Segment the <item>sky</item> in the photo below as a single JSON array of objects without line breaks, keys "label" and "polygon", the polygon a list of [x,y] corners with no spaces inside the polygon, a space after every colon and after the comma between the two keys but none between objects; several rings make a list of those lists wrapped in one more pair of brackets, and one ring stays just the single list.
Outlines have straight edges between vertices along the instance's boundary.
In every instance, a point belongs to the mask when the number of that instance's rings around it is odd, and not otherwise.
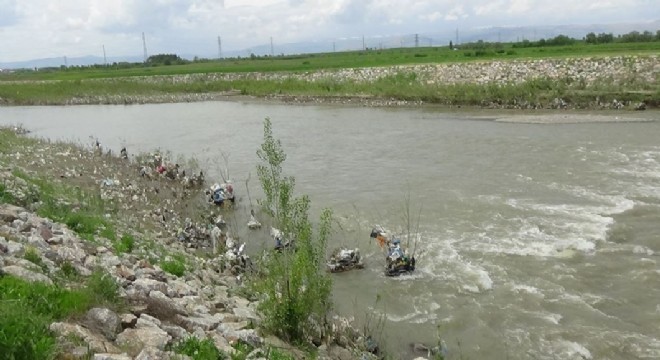
[{"label": "sky", "polygon": [[452,33],[457,29],[468,29],[480,27],[561,25],[568,24],[599,24],[654,21],[660,19],[660,0],[380,0],[0,0],[0,62],[5,62],[54,57],[103,56],[103,47],[108,56],[143,56],[142,32],[145,34],[148,54],[171,53],[208,57],[218,53],[218,35],[222,40],[222,51],[248,49],[253,46],[270,44],[271,36],[275,45],[303,41],[332,41],[348,38],[388,36],[418,33],[445,32]]}]

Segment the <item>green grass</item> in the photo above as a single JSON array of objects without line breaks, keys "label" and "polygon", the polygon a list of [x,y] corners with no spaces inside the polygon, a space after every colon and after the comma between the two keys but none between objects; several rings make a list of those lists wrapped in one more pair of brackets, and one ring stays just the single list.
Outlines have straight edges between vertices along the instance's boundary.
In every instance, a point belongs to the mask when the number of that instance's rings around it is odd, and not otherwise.
[{"label": "green grass", "polygon": [[1,183],[0,184],[0,204],[5,203],[13,204],[17,201],[16,200],[12,194],[7,191],[5,184]]},{"label": "green grass", "polygon": [[98,270],[85,282],[85,286],[77,289],[69,290],[61,286],[48,285],[41,283],[32,283],[10,276],[0,276],[0,353],[3,359],[53,359],[57,352],[56,341],[49,329],[50,324],[55,321],[65,320],[69,317],[81,314],[97,304],[116,303],[118,299],[117,286],[113,279]]},{"label": "green grass", "polygon": [[34,247],[28,246],[25,251],[24,256],[23,254],[24,259],[25,259],[40,267],[45,274],[47,272],[47,268],[40,255],[36,249]]},{"label": "green grass", "polygon": [[135,246],[135,240],[133,236],[129,234],[124,234],[120,239],[119,241],[115,241],[114,243],[114,247],[117,252],[117,253],[121,254],[122,253],[130,253],[134,250]]},{"label": "green grass", "polygon": [[163,271],[179,277],[183,276],[186,270],[186,262],[184,257],[180,253],[172,256],[170,260],[161,261],[160,266]]},{"label": "green grass", "polygon": [[192,336],[180,341],[173,346],[172,349],[175,353],[189,356],[194,360],[225,360],[229,358],[226,354],[217,349],[217,348],[210,338],[202,340]]},{"label": "green grass", "polygon": [[[40,203],[36,213],[41,216],[49,218],[54,221],[64,223],[81,237],[89,241],[94,241],[96,236],[102,236],[111,240],[116,240],[114,225],[105,219],[105,214],[114,210],[107,207],[106,203],[96,194],[87,194],[77,188],[73,188],[37,177],[31,176],[21,171],[14,171],[15,176],[25,180],[29,185],[31,190],[23,202],[15,202],[19,205],[25,206],[35,203]],[[73,204],[76,204],[75,211]]]}]

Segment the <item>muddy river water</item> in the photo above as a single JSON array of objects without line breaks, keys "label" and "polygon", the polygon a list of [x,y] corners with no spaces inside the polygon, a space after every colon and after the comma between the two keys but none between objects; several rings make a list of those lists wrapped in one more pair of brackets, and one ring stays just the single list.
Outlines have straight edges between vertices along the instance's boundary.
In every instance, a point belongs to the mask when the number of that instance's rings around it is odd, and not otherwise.
[{"label": "muddy river water", "polygon": [[[390,109],[354,107],[300,106],[236,101],[157,105],[0,108],[0,124],[22,124],[38,136],[90,144],[90,135],[117,152],[123,144],[132,153],[160,148],[176,154],[194,158],[216,178],[228,158],[229,173],[241,197],[241,212],[250,207],[245,190],[247,178],[252,201],[260,195],[255,171],[256,153],[263,134],[263,118],[270,117],[288,156],[284,171],[296,177],[297,191],[311,196],[315,213],[322,207],[332,207],[337,218],[333,244],[361,248],[367,269],[334,275],[334,297],[336,310],[361,322],[367,317],[386,320],[379,337],[386,348],[405,357],[410,342],[434,343],[440,333],[453,359],[660,359],[660,113],[645,113],[645,122],[580,122],[591,114],[574,113],[569,121],[546,124],[514,117],[514,122],[494,121],[501,113],[472,113],[422,108]],[[419,267],[413,276],[390,278],[383,276],[384,257],[369,237],[370,226],[376,223],[405,234],[403,215],[407,203],[419,224],[420,239],[415,249]]]}]

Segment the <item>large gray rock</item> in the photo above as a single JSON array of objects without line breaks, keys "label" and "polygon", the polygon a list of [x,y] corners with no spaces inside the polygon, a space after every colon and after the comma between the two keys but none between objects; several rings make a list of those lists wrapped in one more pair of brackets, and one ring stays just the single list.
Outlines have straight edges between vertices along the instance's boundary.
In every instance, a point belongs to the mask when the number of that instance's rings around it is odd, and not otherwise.
[{"label": "large gray rock", "polygon": [[28,237],[28,242],[27,240],[28,245],[32,246],[41,250],[46,250],[50,249],[50,248],[47,242],[41,238],[42,237],[37,235],[33,235]]},{"label": "large gray rock", "polygon": [[14,241],[8,240],[4,245],[6,248],[6,254],[10,256],[20,257],[24,254],[25,248],[23,244]]},{"label": "large gray rock", "polygon": [[153,327],[160,327],[162,323],[159,319],[147,314],[141,314],[136,323],[136,328]]},{"label": "large gray rock", "polygon": [[52,331],[60,337],[69,337],[73,336],[82,339],[87,345],[91,351],[98,353],[118,353],[119,349],[115,347],[112,343],[107,341],[101,336],[95,334],[88,329],[87,329],[77,324],[75,324],[57,322],[50,325],[50,330]]},{"label": "large gray rock", "polygon": [[84,260],[87,255],[85,251],[80,247],[72,244],[65,246],[59,246],[56,251],[58,256],[61,261],[67,261],[73,263],[84,263]]},{"label": "large gray rock", "polygon": [[117,336],[116,344],[123,348],[127,348],[139,351],[147,347],[152,347],[163,350],[168,343],[173,338],[160,328],[153,326],[146,326],[132,329],[130,328],[125,330]]},{"label": "large gray rock", "polygon": [[165,331],[171,336],[172,336],[174,340],[181,340],[186,338],[191,334],[183,328],[179,326],[175,325],[162,325],[161,328]]},{"label": "large gray rock", "polygon": [[97,329],[108,339],[113,341],[116,339],[116,335],[122,330],[121,320],[116,313],[106,308],[92,308],[87,313],[86,317],[90,324],[90,325]]},{"label": "large gray rock", "polygon": [[47,284],[52,285],[53,283],[51,279],[44,275],[24,268],[19,266],[11,265],[10,266],[6,266],[2,268],[3,272],[20,278],[26,281],[31,282],[42,282]]},{"label": "large gray rock", "polygon": [[157,317],[162,318],[171,318],[178,314],[184,315],[188,315],[187,311],[186,311],[184,306],[178,304],[161,292],[156,290],[154,290],[149,293],[149,298],[147,301],[148,307],[147,311],[151,314]]}]

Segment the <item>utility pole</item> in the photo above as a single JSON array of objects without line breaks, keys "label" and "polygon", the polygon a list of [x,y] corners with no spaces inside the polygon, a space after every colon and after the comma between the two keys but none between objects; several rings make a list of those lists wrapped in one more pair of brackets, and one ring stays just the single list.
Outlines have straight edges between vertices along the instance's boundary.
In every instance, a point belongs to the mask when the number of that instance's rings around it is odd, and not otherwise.
[{"label": "utility pole", "polygon": [[419,35],[417,34],[416,33],[414,37],[415,39],[415,46],[416,48],[419,47]]},{"label": "utility pole", "polygon": [[102,46],[103,50],[104,64],[105,65],[107,65],[107,61],[106,54],[105,46],[104,45]]},{"label": "utility pole", "polygon": [[146,40],[144,32],[142,32],[143,47],[144,57],[144,61],[146,64],[148,56],[146,55],[148,54],[147,51]]},{"label": "utility pole", "polygon": [[274,52],[273,39],[271,35],[270,40],[270,53],[271,57],[274,56]]},{"label": "utility pole", "polygon": [[457,27],[456,32],[456,45],[460,44],[459,43],[459,32]]},{"label": "utility pole", "polygon": [[68,67],[68,63],[67,58],[65,55],[63,58],[64,62],[64,66],[67,67]]},{"label": "utility pole", "polygon": [[363,51],[366,50],[365,39],[364,35],[363,34],[362,39]]},{"label": "utility pole", "polygon": [[221,37],[219,36],[217,37],[218,47],[218,59],[222,58],[222,54]]},{"label": "utility pole", "polygon": [[334,41],[333,44],[333,52],[336,52],[336,45]]}]

